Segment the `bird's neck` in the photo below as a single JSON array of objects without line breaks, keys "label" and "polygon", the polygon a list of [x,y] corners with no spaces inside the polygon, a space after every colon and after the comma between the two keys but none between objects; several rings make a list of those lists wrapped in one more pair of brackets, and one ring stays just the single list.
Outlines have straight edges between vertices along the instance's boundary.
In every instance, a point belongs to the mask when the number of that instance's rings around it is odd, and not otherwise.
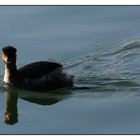
[{"label": "bird's neck", "polygon": [[14,63],[6,63],[5,66],[5,70],[4,77],[3,81],[6,83],[11,83],[13,79],[14,79],[16,74],[17,74],[17,71],[16,62],[12,62]]}]

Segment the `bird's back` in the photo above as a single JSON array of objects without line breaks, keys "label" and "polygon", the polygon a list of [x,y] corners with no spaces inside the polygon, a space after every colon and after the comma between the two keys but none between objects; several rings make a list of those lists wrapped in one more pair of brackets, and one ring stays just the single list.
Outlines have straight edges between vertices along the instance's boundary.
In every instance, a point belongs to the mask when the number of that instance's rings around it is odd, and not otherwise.
[{"label": "bird's back", "polygon": [[63,74],[63,66],[60,64],[52,62],[42,61],[40,62],[38,62],[32,63],[21,68],[17,71],[17,75],[13,82],[13,84],[14,84],[19,87],[22,88],[26,89],[39,91],[44,90],[49,90],[61,88],[66,87],[72,87],[73,83],[73,77],[65,74],[64,72]]},{"label": "bird's back", "polygon": [[49,73],[54,71],[60,68],[62,68],[62,65],[61,65],[57,63],[45,61],[41,61],[39,62],[35,62],[27,65],[23,67],[18,70],[18,77],[23,78],[35,78],[40,77],[40,76],[49,74]]}]

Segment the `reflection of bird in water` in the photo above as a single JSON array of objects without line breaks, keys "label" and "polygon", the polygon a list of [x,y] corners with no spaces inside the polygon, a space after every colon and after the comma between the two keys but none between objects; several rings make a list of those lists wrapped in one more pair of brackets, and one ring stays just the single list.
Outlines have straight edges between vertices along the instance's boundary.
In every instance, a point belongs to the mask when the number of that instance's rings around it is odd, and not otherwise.
[{"label": "reflection of bird in water", "polygon": [[63,67],[62,65],[57,63],[44,61],[32,63],[33,64],[29,64],[17,70],[16,63],[16,48],[15,48],[11,46],[7,46],[3,48],[2,49],[2,59],[5,63],[5,70],[4,79],[3,81],[8,84],[12,84],[18,87],[30,90],[40,91],[43,90],[52,90],[66,87],[69,88],[73,87],[73,76],[71,75],[69,75],[63,72]]},{"label": "reflection of bird in water", "polygon": [[61,94],[58,90],[58,93],[51,93],[41,94],[37,92],[30,92],[26,91],[24,94],[24,91],[21,90],[20,93],[18,93],[19,91],[15,88],[11,87],[13,86],[7,86],[9,87],[5,88],[4,93],[6,100],[6,112],[4,114],[4,122],[8,124],[12,125],[18,122],[18,108],[17,104],[18,98],[20,98],[24,100],[28,101],[32,103],[43,105],[51,105],[55,104],[64,99],[71,93],[66,91],[64,93],[64,91],[62,92],[61,90]]},{"label": "reflection of bird in water", "polygon": [[17,101],[18,97],[17,93],[5,91],[4,94],[5,94],[6,102],[6,112],[4,114],[4,119],[5,123],[12,125],[18,122],[18,118],[17,105]]},{"label": "reflection of bird in water", "polygon": [[56,92],[49,92],[45,94],[41,94],[38,92],[31,92],[25,91],[25,94],[23,90],[21,93],[20,91],[18,95],[20,96],[18,97],[29,102],[36,103],[34,104],[47,105],[52,105],[57,103],[62,100],[68,98],[71,93],[70,91],[66,90],[61,90]]},{"label": "reflection of bird in water", "polygon": [[23,97],[22,99],[30,102],[42,105],[51,105],[55,104],[60,101],[61,101],[61,99],[53,97],[49,96],[51,97],[43,98],[31,97],[33,96],[29,97]]}]

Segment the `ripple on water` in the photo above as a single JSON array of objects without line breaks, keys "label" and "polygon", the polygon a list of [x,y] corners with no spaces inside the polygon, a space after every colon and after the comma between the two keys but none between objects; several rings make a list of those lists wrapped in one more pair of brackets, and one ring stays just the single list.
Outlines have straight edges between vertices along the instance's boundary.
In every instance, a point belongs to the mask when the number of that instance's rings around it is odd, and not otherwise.
[{"label": "ripple on water", "polygon": [[78,86],[87,86],[91,87],[92,91],[96,91],[94,92],[101,91],[122,91],[139,90],[140,80],[140,69],[139,71],[140,65],[140,39],[132,39],[121,44],[116,47],[110,47],[110,48],[103,51],[102,50],[97,54],[95,51],[79,57],[78,58],[74,58],[68,61],[65,61],[64,63],[66,70],[67,71],[72,74],[75,75],[75,85]]}]

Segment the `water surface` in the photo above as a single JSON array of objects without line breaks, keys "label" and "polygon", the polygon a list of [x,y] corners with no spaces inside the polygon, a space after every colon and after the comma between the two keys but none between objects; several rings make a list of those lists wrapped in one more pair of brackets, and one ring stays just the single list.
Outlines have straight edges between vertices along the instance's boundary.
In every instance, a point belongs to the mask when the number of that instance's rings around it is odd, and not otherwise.
[{"label": "water surface", "polygon": [[[78,90],[61,90],[42,93],[32,92],[14,88],[6,87],[2,84],[2,82],[4,71],[4,64],[0,62],[0,77],[1,81],[0,88],[0,134],[140,134],[140,13],[140,6],[0,6],[0,46],[11,45],[15,46],[18,50],[17,55],[17,64],[18,68],[34,61],[46,60],[58,62],[63,64],[66,72],[74,75],[75,77],[74,82],[76,87],[90,87],[90,89]],[[14,113],[13,125],[6,124],[4,121],[4,112],[11,109]]]}]

